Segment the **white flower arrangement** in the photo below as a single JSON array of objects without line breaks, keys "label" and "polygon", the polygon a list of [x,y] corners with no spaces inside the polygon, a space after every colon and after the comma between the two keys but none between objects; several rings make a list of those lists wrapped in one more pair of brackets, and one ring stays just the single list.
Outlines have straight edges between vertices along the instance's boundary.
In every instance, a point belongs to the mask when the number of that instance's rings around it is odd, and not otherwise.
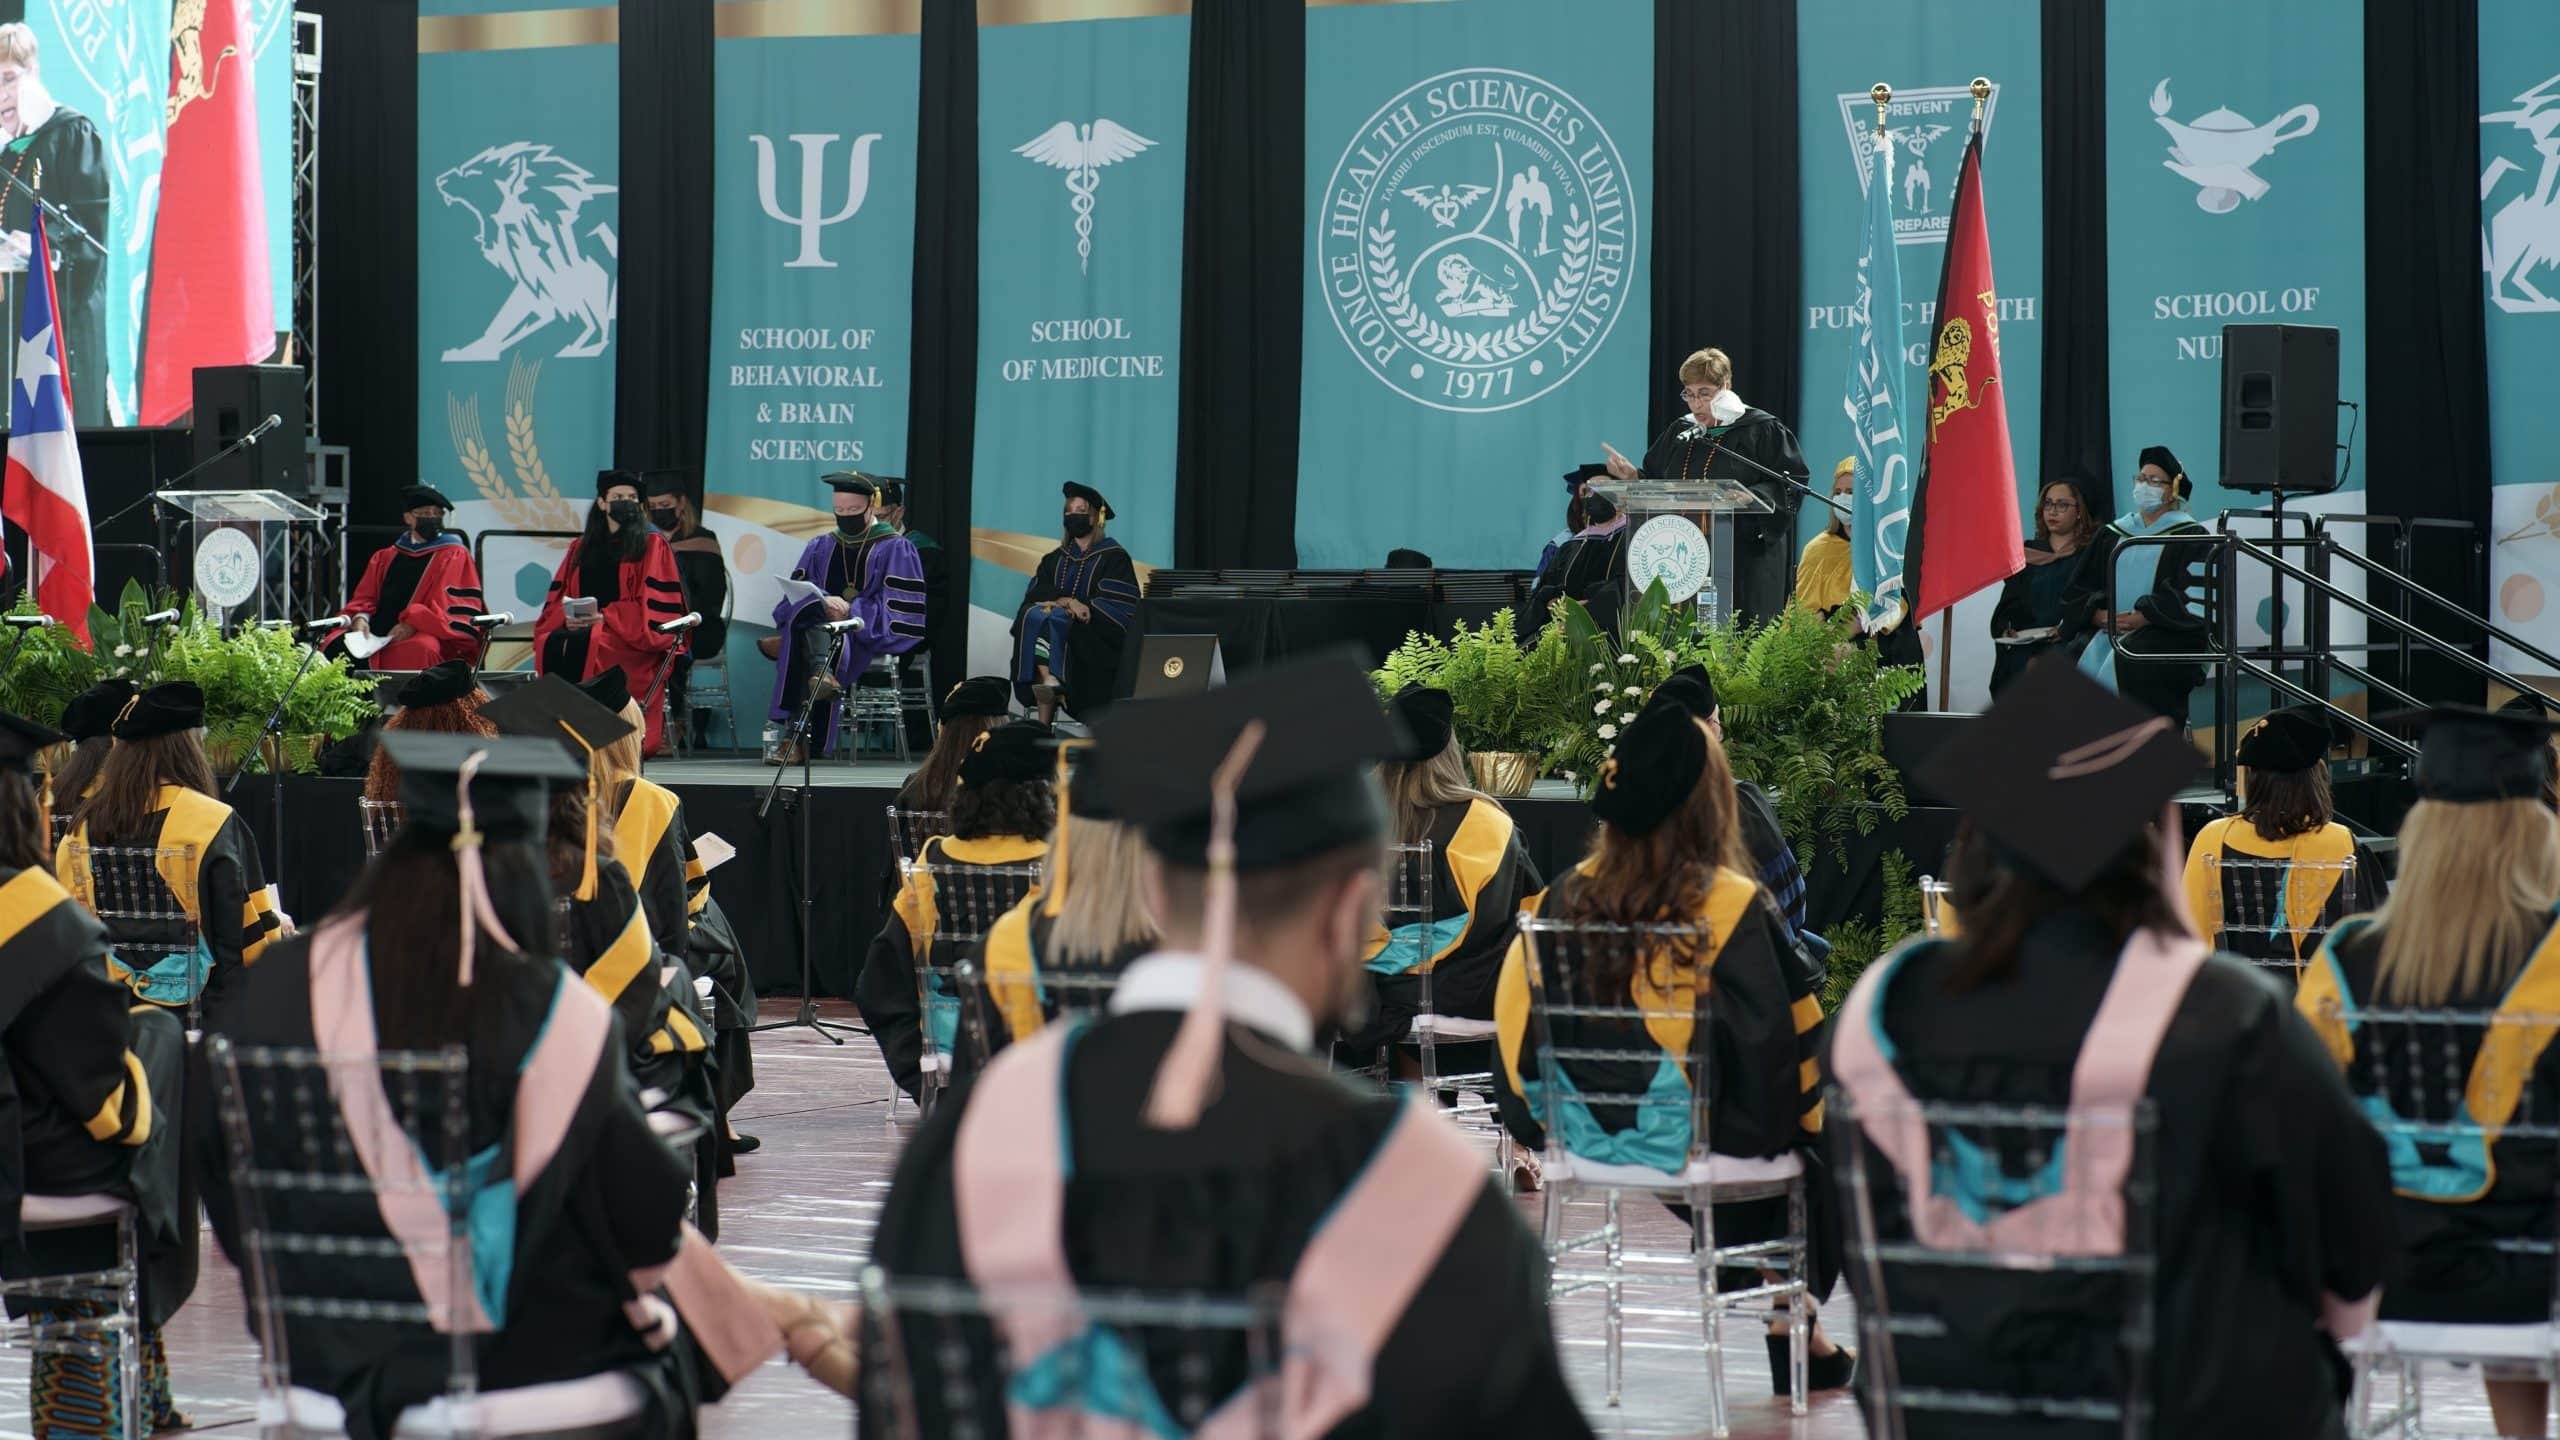
[{"label": "white flower arrangement", "polygon": [[1639,696],[1643,693],[1640,687],[1631,685],[1623,688],[1622,694],[1628,697],[1635,697]]},{"label": "white flower arrangement", "polygon": [[133,647],[128,644],[118,644],[115,648],[114,653],[117,658],[130,658],[134,653]]},{"label": "white flower arrangement", "polygon": [[1617,657],[1617,663],[1621,665],[1635,665],[1639,663],[1639,657],[1632,653],[1623,653]]},{"label": "white flower arrangement", "polygon": [[1598,715],[1606,715],[1610,713],[1612,706],[1611,700],[1603,699],[1595,704],[1593,714]]},{"label": "white flower arrangement", "polygon": [[[1608,741],[1613,741],[1618,733],[1618,726],[1605,723],[1598,727],[1596,733],[1601,740]],[[1568,775],[1568,779],[1572,778]]]}]

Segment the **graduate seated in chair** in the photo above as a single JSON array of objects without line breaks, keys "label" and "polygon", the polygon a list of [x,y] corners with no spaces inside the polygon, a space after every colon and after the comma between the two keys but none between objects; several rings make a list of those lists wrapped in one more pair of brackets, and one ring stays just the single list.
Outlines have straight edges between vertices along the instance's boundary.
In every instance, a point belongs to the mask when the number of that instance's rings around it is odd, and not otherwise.
[{"label": "graduate seated in chair", "polygon": [[[1815,1056],[1823,1039],[1818,979],[1796,965],[1784,918],[1767,892],[1741,869],[1735,788],[1721,743],[1685,703],[1659,696],[1623,732],[1591,805],[1600,824],[1589,856],[1523,905],[1525,917],[1608,924],[1693,926],[1704,932],[1690,954],[1636,956],[1626,974],[1561,975],[1564,954],[1533,955],[1526,936],[1516,939],[1501,969],[1495,1003],[1500,1063],[1495,1069],[1495,1100],[1511,1137],[1532,1154],[1548,1149],[1537,1086],[1638,1093],[1648,1082],[1610,1061],[1559,1077],[1544,1075],[1529,1021],[1531,986],[1584,1003],[1707,1010],[1715,1095],[1708,1146],[1717,1154],[1747,1159],[1810,1154],[1822,1134]],[[1579,1160],[1679,1172],[1689,1157],[1692,1135],[1650,1132],[1655,1112],[1595,1104],[1579,1111],[1589,1133],[1568,1142]],[[1721,1246],[1775,1240],[1787,1232],[1784,1200],[1759,1200],[1716,1206],[1713,1235]],[[1837,1272],[1837,1233],[1822,1184],[1809,1182],[1809,1292],[1815,1305],[1828,1295]],[[1808,1389],[1838,1388],[1848,1383],[1855,1364],[1815,1323],[1809,1340]],[[1571,1047],[1567,1029],[1592,1029],[1586,1048],[1627,1041],[1627,1024],[1563,1016],[1555,1042]],[[1773,1315],[1768,1343],[1777,1393],[1786,1394],[1787,1320]],[[1690,1037],[1645,1024],[1670,1066]]]},{"label": "graduate seated in chair", "polygon": [[[101,1229],[17,1232],[23,1197],[109,1194],[136,1202],[142,1213],[142,1334],[145,1404],[140,1433],[191,1426],[174,1410],[160,1328],[190,1295],[196,1279],[196,1216],[180,1195],[177,1137],[184,1043],[179,1022],[108,978],[108,941],[102,926],[55,879],[31,768],[35,753],[68,737],[0,711],[0,977],[0,1045],[13,1104],[0,1158],[0,1203],[13,1237],[0,1245],[0,1272],[13,1278],[93,1271],[115,1262]],[[44,1352],[31,1357],[30,1430],[48,1438],[122,1435],[115,1360]],[[49,1300],[15,1310],[39,1323],[101,1318],[104,1308],[84,1300]]]},{"label": "graduate seated in chair", "polygon": [[[623,1058],[635,1043],[616,1008],[548,956],[553,904],[543,850],[554,796],[581,795],[585,768],[545,741],[395,733],[385,739],[402,774],[406,824],[325,921],[277,949],[245,979],[233,1044],[317,1049],[344,1056],[468,1049],[467,1153],[508,1157],[471,1200],[475,1234],[507,1237],[470,1254],[475,1283],[458,1296],[443,1263],[383,1261],[360,1251],[267,1253],[274,1284],[293,1297],[367,1296],[440,1308],[437,1326],[291,1314],[283,1321],[291,1384],[341,1403],[347,1435],[384,1440],[407,1409],[444,1393],[453,1330],[473,1332],[482,1402],[524,1387],[620,1374],[640,1397],[639,1414],[609,1432],[655,1438],[693,1435],[697,1410],[784,1347],[839,1388],[850,1386],[849,1316],[735,1275],[685,1222],[685,1164],[654,1132]],[[358,1066],[315,1093],[355,1143],[354,1163],[384,1192],[266,1191],[266,1230],[354,1234],[441,1255],[448,1222],[437,1208],[398,1204],[424,1164],[443,1164],[413,1137],[436,1134],[436,1085],[390,1086]],[[288,1110],[268,1122],[244,1061],[252,1147],[267,1165],[289,1171],[302,1161]],[[190,1132],[207,1175],[231,1173],[213,1096],[192,1096]],[[244,1265],[250,1225],[227,1182],[207,1193],[215,1233],[226,1254]]]},{"label": "graduate seated in chair", "polygon": [[992,728],[973,745],[958,771],[959,788],[950,809],[951,834],[927,840],[867,953],[856,983],[855,999],[895,1082],[910,1097],[920,1096],[929,1026],[933,1055],[944,1062],[959,1049],[963,997],[949,991],[943,976],[933,975],[930,1006],[920,999],[916,966],[924,955],[939,967],[975,957],[950,937],[974,918],[981,937],[1021,897],[1004,876],[971,877],[973,867],[1008,870],[1036,866],[1047,856],[1056,814],[1051,731],[1037,722],[1019,721]]},{"label": "graduate seated in chair", "polygon": [[[2381,1299],[2386,1320],[2488,1325],[2547,1325],[2552,1317],[2553,1256],[2501,1246],[2501,1240],[2553,1241],[2556,1147],[2550,1138],[2498,1138],[2509,1120],[2549,1127],[2560,1099],[2560,1055],[2542,1022],[2560,1011],[2560,823],[2541,799],[2554,777],[2551,720],[2534,715],[2442,707],[2428,715],[2414,772],[2418,801],[2402,822],[2397,885],[2377,913],[2341,922],[2303,975],[2295,1001],[2357,1093],[2356,1100],[2379,1119],[2487,1126],[2477,1151],[2401,1138],[2393,1142],[2390,1169],[2400,1262]],[[2549,1424],[2549,1384],[2529,1371],[2509,1376],[2493,1368],[2483,1377],[2499,1435],[2537,1435]],[[2373,1009],[2499,1012],[2516,1020],[2515,1034],[2483,1045],[2482,1034],[2352,1015]],[[2465,1096],[2481,1108],[2455,1115]],[[2447,1054],[2456,1037],[2469,1056]]]},{"label": "graduate seated in chair", "polygon": [[1376,927],[1364,948],[1363,962],[1376,988],[1368,1019],[1343,1041],[1355,1055],[1407,1041],[1420,1006],[1420,973],[1430,971],[1435,1015],[1491,1021],[1495,980],[1515,934],[1516,914],[1523,900],[1544,888],[1506,808],[1470,784],[1465,751],[1455,737],[1453,701],[1447,692],[1413,686],[1396,696],[1391,705],[1413,744],[1378,769],[1388,805],[1392,837],[1400,844],[1432,844],[1431,916],[1389,915],[1394,928]]},{"label": "graduate seated in chair", "polygon": [[67,889],[94,911],[102,902],[88,847],[129,847],[193,853],[192,867],[182,854],[163,855],[155,865],[164,900],[194,923],[198,935],[192,953],[171,949],[179,937],[176,925],[153,920],[116,921],[110,928],[110,943],[133,949],[132,964],[111,956],[107,972],[143,1000],[183,1013],[200,994],[206,1027],[216,1029],[224,988],[281,933],[252,835],[230,806],[215,798],[215,780],[198,735],[204,723],[204,694],[191,682],[165,682],[129,700],[111,729],[116,743],[57,853],[56,869]]},{"label": "graduate seated in chair", "polygon": [[[2242,813],[2210,822],[2200,829],[2185,861],[2184,883],[2190,915],[2223,952],[2262,962],[2302,964],[2343,916],[2381,907],[2389,890],[2381,865],[2344,825],[2335,822],[2327,755],[2335,738],[2323,712],[2306,706],[2271,712],[2242,739],[2235,756],[2241,768]],[[2352,884],[2346,884],[2335,865],[2352,862]],[[2303,863],[2324,868],[2295,871]]]},{"label": "graduate seated in chair", "polygon": [[[1038,887],[997,921],[984,947],[991,1051],[1029,1038],[1064,1011],[1098,1009],[1104,997],[1097,984],[1157,947],[1158,936],[1141,888],[1144,837],[1112,811],[1100,772],[1100,747],[1092,742],[1061,741],[1059,818]],[[1051,993],[1040,977],[1052,972],[1070,973],[1082,984]]]},{"label": "graduate seated in chair", "polygon": [[[468,661],[451,661],[425,670],[402,686],[387,702],[396,707],[383,721],[381,733],[453,734],[494,737],[497,727],[480,713],[491,697],[477,684],[476,672]],[[398,803],[401,777],[389,751],[377,744],[369,763],[364,798],[377,803]]]},{"label": "graduate seated in chair", "polygon": [[94,685],[67,704],[60,727],[73,744],[68,756],[50,776],[43,790],[55,826],[49,833],[48,850],[91,792],[113,746],[112,725],[127,703],[140,691],[130,679],[111,679]]},{"label": "graduate seated in chair", "polygon": [[[909,1141],[880,1220],[872,1258],[895,1279],[963,1279],[987,1293],[1079,1289],[1235,1296],[1265,1285],[1291,1286],[1276,1432],[1305,1436],[1590,1435],[1558,1366],[1546,1308],[1547,1270],[1537,1241],[1487,1175],[1480,1154],[1425,1102],[1346,1086],[1308,1052],[1365,982],[1358,958],[1379,903],[1385,820],[1372,769],[1406,746],[1354,661],[1329,658],[1270,667],[1207,695],[1115,708],[1097,725],[1108,804],[1146,837],[1145,890],[1165,947],[1128,967],[1106,1015],[1051,1024],[945,1100]],[[1063,1430],[1103,1415],[1143,1414],[1174,1392],[1224,1397],[1229,1416],[1253,1405],[1242,1352],[1221,1350],[1201,1375],[1180,1368],[1198,1351],[1110,1328],[1087,1328],[1051,1348],[1013,1347],[1011,1387],[984,1333],[970,1337],[966,1376],[918,1328],[906,1338],[924,1434],[958,1434],[954,1396],[985,1433],[1004,1433],[1007,1398]],[[881,1406],[864,1405],[863,1434],[884,1434]],[[1213,821],[1213,792],[1232,796],[1229,821]]]},{"label": "graduate seated in chair", "polygon": [[[1736,777],[1734,782],[1741,843],[1753,875],[1779,908],[1789,935],[1806,951],[1805,961],[1814,965],[1811,983],[1818,990],[1826,978],[1819,963],[1829,955],[1829,942],[1809,929],[1805,880],[1771,797],[1756,783]],[[1711,676],[1702,665],[1693,664],[1680,668],[1659,687],[1649,702],[1677,703],[1704,724],[1721,747],[1726,739],[1723,717]]]},{"label": "graduate seated in chair", "polygon": [[[2016,680],[1981,721],[1939,749],[1915,779],[1965,812],[1950,879],[1964,934],[1905,946],[1869,967],[1835,1018],[1826,1063],[1857,1118],[1828,1124],[1839,1168],[1858,1144],[1877,1187],[1878,1244],[1957,1252],[1996,1246],[2032,1255],[2149,1256],[2152,1294],[2135,1302],[2108,1276],[2018,1267],[2004,1272],[1881,1263],[1890,1307],[1943,1321],[1944,1333],[1896,1339],[1899,1381],[1910,1388],[2031,1398],[2105,1396],[2149,1405],[2153,1433],[2297,1440],[2340,1435],[2346,1370],[2334,1342],[2358,1328],[2392,1262],[2389,1185],[2382,1147],[2304,1021],[2252,966],[2210,954],[2184,921],[2169,863],[2177,848],[2175,797],[2201,763],[2174,724],[2093,684],[2063,657],[2048,657]],[[2068,1166],[1912,1113],[1918,1104],[2080,1111]],[[2122,1424],[1913,1412],[1913,1440],[2120,1435]],[[2146,1393],[2126,1395],[2120,1345],[2131,1304],[2156,1313]],[[1862,1265],[1847,1271],[1861,1307],[1877,1306]],[[2154,1143],[2124,1131],[2147,1102]]]}]

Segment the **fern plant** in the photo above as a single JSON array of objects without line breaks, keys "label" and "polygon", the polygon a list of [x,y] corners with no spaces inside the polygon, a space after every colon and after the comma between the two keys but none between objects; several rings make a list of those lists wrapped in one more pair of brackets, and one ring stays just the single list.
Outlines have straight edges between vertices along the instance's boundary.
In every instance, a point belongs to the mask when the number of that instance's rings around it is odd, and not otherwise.
[{"label": "fern plant", "polygon": [[1505,607],[1478,628],[1458,620],[1447,640],[1413,631],[1372,677],[1383,698],[1415,685],[1445,691],[1452,697],[1454,734],[1469,751],[1544,753],[1564,738],[1571,725],[1567,644],[1553,625],[1525,650],[1517,641],[1514,612]]}]

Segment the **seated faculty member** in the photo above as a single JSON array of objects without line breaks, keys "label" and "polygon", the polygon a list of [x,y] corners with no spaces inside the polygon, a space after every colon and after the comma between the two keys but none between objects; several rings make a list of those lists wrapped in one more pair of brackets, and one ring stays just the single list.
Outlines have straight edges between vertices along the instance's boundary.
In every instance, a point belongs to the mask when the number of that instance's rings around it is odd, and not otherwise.
[{"label": "seated faculty member", "polygon": [[[416,672],[446,661],[476,662],[480,649],[479,633],[469,621],[486,609],[479,571],[463,538],[443,528],[453,503],[437,489],[420,483],[401,491],[403,534],[371,556],[354,591],[339,613],[350,617],[352,628],[390,641],[363,663],[376,671]],[[341,630],[322,642],[323,646],[347,632]]]},{"label": "seated faculty member", "polygon": [[[850,470],[821,477],[832,493],[834,528],[805,545],[791,578],[804,585],[786,588],[772,615],[775,635],[762,642],[776,661],[775,686],[767,716],[776,723],[791,724],[805,702],[811,706],[807,734],[788,737],[779,763],[800,764],[804,745],[824,753],[835,735],[835,698],[856,684],[878,656],[907,654],[925,639],[929,603],[915,546],[878,517],[876,481]],[[823,626],[851,619],[859,625],[832,636]]]},{"label": "seated faculty member", "polygon": [[[1230,1295],[1291,1283],[1276,1430],[1299,1436],[1590,1435],[1556,1362],[1541,1249],[1472,1148],[1425,1102],[1346,1087],[1308,1051],[1365,981],[1357,957],[1379,905],[1384,816],[1371,767],[1405,747],[1356,662],[1330,657],[1273,666],[1208,695],[1115,708],[1097,725],[1110,804],[1147,838],[1146,892],[1165,947],[1128,968],[1105,1016],[1047,1026],[944,1101],[908,1144],[881,1217],[873,1258],[897,1280],[966,1280],[985,1292],[1056,1286]],[[1034,1397],[1018,1384],[1011,1394],[1063,1431],[1110,1414],[1165,1413],[1184,1401],[1249,1408],[1242,1348],[1210,1354],[1119,1332],[1073,1329],[1048,1341],[1112,1365],[1021,1366],[1058,1383]],[[969,1335],[964,1358],[927,1342],[921,1324],[907,1335],[924,1434],[1003,1430],[1007,1392],[989,1337]],[[862,1434],[884,1434],[885,1407],[864,1404]],[[1233,797],[1230,821],[1213,819],[1212,787]],[[1030,1334],[1007,1337],[1026,1358]]]},{"label": "seated faculty member", "polygon": [[[597,475],[597,497],[580,538],[571,543],[554,578],[535,630],[535,670],[577,684],[611,668],[621,670],[630,695],[651,698],[664,666],[684,642],[681,633],[662,633],[654,627],[685,615],[684,592],[672,549],[644,518],[641,478],[633,472],[608,470]],[[660,752],[663,706],[647,702],[645,746],[650,753]]]},{"label": "seated faculty member", "polygon": [[1048,724],[1060,709],[1087,721],[1110,702],[1117,685],[1121,657],[1140,595],[1134,564],[1126,549],[1104,532],[1114,513],[1104,497],[1090,486],[1068,481],[1063,487],[1062,542],[1041,559],[1018,606],[1014,626],[1016,695]]},{"label": "seated faculty member", "polygon": [[2210,547],[2197,544],[2127,545],[2128,539],[2151,536],[2206,536],[2209,532],[2185,509],[2194,485],[2172,452],[2161,446],[2144,447],[2133,488],[2133,508],[2107,527],[2109,593],[2100,603],[2101,630],[2080,654],[2080,668],[2105,686],[2180,725],[2186,724],[2191,697],[2206,675],[2200,663],[2151,660],[2143,657],[2197,652],[2211,642],[2211,627],[2197,610],[2209,587]]}]

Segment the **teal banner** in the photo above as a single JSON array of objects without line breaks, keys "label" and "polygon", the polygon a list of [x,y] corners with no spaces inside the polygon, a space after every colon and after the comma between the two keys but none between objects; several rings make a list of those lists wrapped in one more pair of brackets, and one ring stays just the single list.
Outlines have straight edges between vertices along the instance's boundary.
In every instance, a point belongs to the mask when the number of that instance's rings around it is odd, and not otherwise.
[{"label": "teal banner", "polygon": [[[618,57],[610,27],[576,26],[582,5],[520,3],[502,8],[477,0],[426,0],[420,5],[418,254],[420,458],[422,476],[459,502],[455,523],[478,536],[491,531],[575,532],[592,503],[594,474],[611,463],[614,413],[613,342],[618,289]],[[529,621],[539,609],[565,541],[491,540],[482,575],[489,603]]]},{"label": "teal banner", "polygon": [[2196,485],[2188,510],[2205,521],[2226,508],[2260,506],[2263,497],[2230,494],[2220,482],[2222,329],[2229,324],[2285,323],[2339,329],[2341,399],[2360,400],[2365,372],[2363,28],[2331,0],[2270,0],[2238,7],[2207,0],[2159,0],[2108,12],[2106,98],[2110,364],[2116,492],[2121,504],[2142,446],[2169,446]]},{"label": "teal banner", "polygon": [[1647,385],[1673,378],[1648,376],[1653,154],[1652,11],[1646,0],[1466,0],[1462,3],[1315,7],[1307,15],[1306,171],[1308,232],[1297,525],[1298,560],[1306,567],[1380,566],[1391,546],[1417,547],[1443,567],[1529,568],[1564,512],[1563,472],[1603,457],[1603,443],[1640,455],[1649,441]]},{"label": "teal banner", "polygon": [[[2560,512],[2560,407],[2551,401],[2549,377],[2560,369],[2560,144],[2560,9],[2542,0],[2480,0],[2480,154],[2493,495],[2492,582],[2496,617],[2540,648],[2560,654]],[[2551,668],[2498,648],[2492,663],[2538,675]]]},{"label": "teal banner", "polygon": [[[1876,169],[1874,84],[1893,88],[1885,122],[1893,138],[1893,249],[1901,290],[1895,384],[1914,473],[1920,466],[1930,342],[1958,172],[1975,111],[1969,83],[1978,75],[1992,82],[1984,107],[1983,192],[1997,288],[2000,373],[2023,510],[2032,498],[2038,453],[2042,336],[2042,108],[2038,0],[1798,0],[1800,149],[1806,331],[1801,359],[1801,415],[1792,417],[1817,486],[1826,482],[1839,460],[1860,450],[1844,378],[1854,374],[1865,316],[1858,303],[1867,182]],[[1959,603],[1946,625],[1928,621],[1921,636],[1935,674],[1942,632],[1953,640],[1951,699],[1955,709],[1978,709],[1986,699],[1993,651],[1988,625],[1996,589]],[[1735,352],[1736,389],[1753,396],[1755,356]],[[1799,532],[1809,539],[1830,513],[1808,503],[1799,513]]]},{"label": "teal banner", "polygon": [[907,449],[920,47],[916,34],[852,34],[822,7],[774,6],[747,1],[718,6],[716,39],[714,273],[707,428],[706,521],[718,534],[731,570],[734,631],[727,652],[740,713],[761,712],[771,670],[745,636],[769,624],[780,590],[808,539],[833,525],[823,473],[848,469],[902,475]]},{"label": "teal banner", "polygon": [[295,39],[294,0],[252,0],[249,16],[254,37],[257,122],[275,324],[278,333],[292,330],[294,295],[292,279],[294,162],[293,97]]},{"label": "teal banner", "polygon": [[1062,482],[1088,483],[1106,495],[1116,513],[1108,528],[1142,566],[1172,562],[1190,20],[1172,17],[988,25],[979,32],[979,327],[971,588],[973,669],[1002,668],[1014,606],[1040,556],[1058,543]]}]

